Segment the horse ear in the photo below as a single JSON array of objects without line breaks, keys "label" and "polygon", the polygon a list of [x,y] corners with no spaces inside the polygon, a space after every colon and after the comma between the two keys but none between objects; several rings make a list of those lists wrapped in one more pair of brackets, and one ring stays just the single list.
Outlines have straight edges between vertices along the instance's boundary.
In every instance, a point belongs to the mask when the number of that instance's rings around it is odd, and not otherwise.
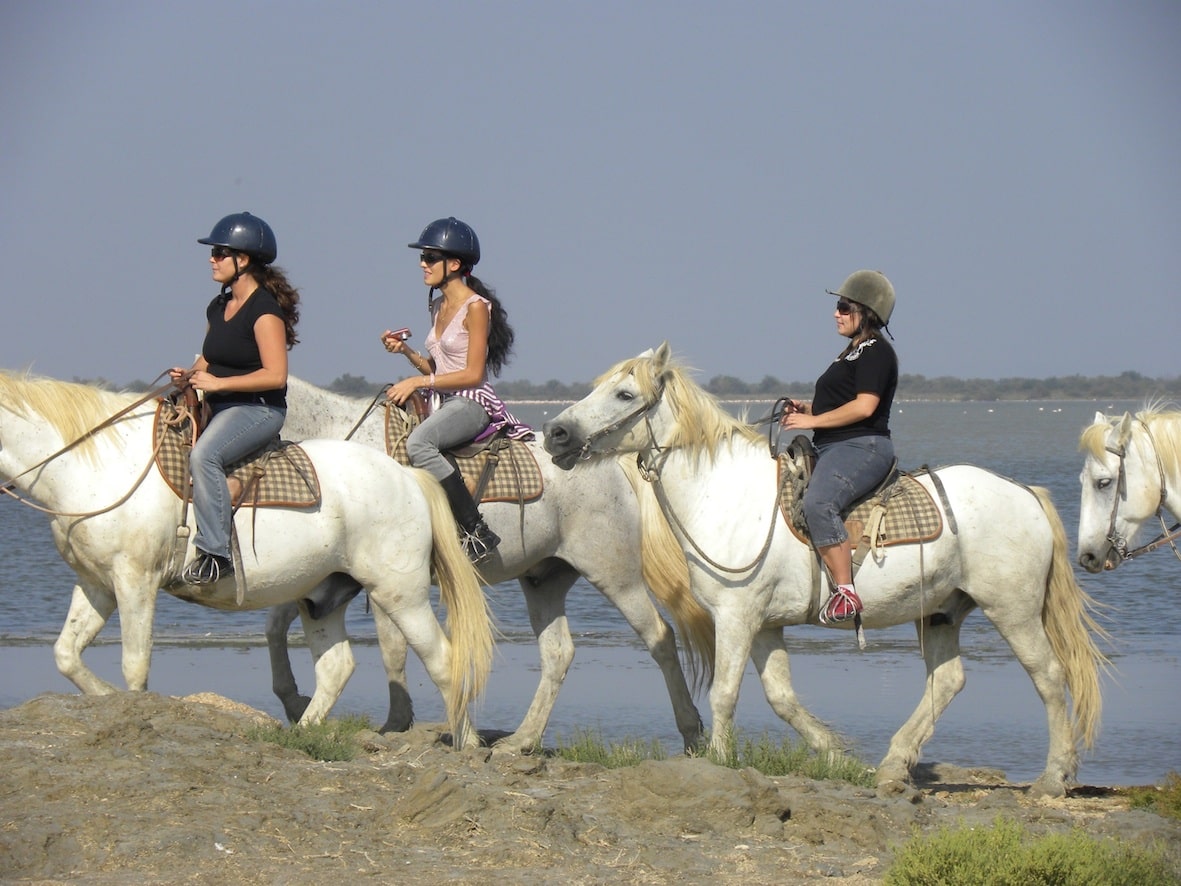
[{"label": "horse ear", "polygon": [[1132,417],[1130,413],[1125,412],[1118,425],[1118,430],[1119,434],[1118,438],[1121,446],[1126,445],[1131,436],[1132,424]]},{"label": "horse ear", "polygon": [[657,348],[654,357],[655,360],[662,369],[669,361],[671,354],[670,346],[666,340]]},{"label": "horse ear", "polygon": [[1106,416],[1100,411],[1096,411],[1093,421],[1093,424],[1106,424],[1108,421]]}]

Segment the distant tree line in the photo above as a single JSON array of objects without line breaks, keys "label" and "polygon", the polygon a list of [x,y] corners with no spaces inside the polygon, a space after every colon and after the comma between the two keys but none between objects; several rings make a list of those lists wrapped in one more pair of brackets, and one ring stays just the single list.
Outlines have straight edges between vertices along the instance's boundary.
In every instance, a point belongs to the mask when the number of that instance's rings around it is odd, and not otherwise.
[{"label": "distant tree line", "polygon": [[[920,374],[901,374],[897,397],[906,400],[967,401],[1105,399],[1181,401],[1181,376],[1153,378],[1131,370],[1115,376],[1089,376],[1075,375],[1045,378],[964,379],[945,376],[930,378]],[[814,382],[785,382],[769,375],[757,382],[747,382],[732,376],[718,375],[702,386],[717,398],[771,400],[786,396],[798,399],[810,399]],[[550,380],[540,384],[527,381],[496,381],[496,391],[506,400],[570,401],[580,399],[592,390],[589,382],[566,383]],[[384,383],[345,373],[325,386],[331,391],[354,397],[374,397]],[[126,390],[148,390],[149,383],[137,380],[125,386]],[[101,378],[85,382],[108,388],[118,388]]]}]

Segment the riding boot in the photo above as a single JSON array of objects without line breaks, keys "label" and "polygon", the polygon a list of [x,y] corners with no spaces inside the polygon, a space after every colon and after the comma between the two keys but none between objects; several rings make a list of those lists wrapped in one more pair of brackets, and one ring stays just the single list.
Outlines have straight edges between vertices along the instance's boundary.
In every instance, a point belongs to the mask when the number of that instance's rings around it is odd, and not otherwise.
[{"label": "riding boot", "polygon": [[457,523],[461,529],[461,544],[471,560],[475,563],[480,563],[491,555],[500,542],[500,538],[489,528],[479,512],[478,508],[459,471],[454,471],[441,481]]}]

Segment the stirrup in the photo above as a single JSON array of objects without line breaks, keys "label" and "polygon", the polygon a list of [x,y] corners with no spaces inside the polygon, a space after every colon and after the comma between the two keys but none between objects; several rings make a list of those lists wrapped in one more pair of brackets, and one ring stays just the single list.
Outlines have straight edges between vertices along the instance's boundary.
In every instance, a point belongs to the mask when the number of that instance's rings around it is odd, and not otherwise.
[{"label": "stirrup", "polygon": [[489,558],[500,543],[500,539],[482,519],[472,530],[461,529],[461,546],[472,562],[478,564]]},{"label": "stirrup", "polygon": [[863,605],[855,590],[837,588],[832,593],[819,614],[819,620],[822,625],[837,624],[853,618],[863,610]]},{"label": "stirrup", "polygon": [[213,584],[224,578],[234,575],[234,567],[231,559],[199,551],[198,555],[184,570],[182,574],[182,581],[187,584],[194,585]]}]

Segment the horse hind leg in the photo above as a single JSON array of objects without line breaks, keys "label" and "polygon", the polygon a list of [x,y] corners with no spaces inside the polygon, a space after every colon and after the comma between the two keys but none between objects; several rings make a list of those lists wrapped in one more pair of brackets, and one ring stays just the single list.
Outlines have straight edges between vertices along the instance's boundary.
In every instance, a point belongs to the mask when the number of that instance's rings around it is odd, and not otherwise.
[{"label": "horse hind leg", "polygon": [[288,634],[290,627],[299,614],[298,603],[292,602],[271,608],[268,613],[265,630],[272,675],[272,690],[284,707],[285,714],[289,722],[299,722],[312,698],[299,693],[297,683],[291,663],[288,642]]},{"label": "horse hind leg", "polygon": [[410,729],[414,721],[413,702],[408,690],[406,675],[406,667],[408,646],[405,637],[385,611],[379,607],[374,607],[373,613],[379,646],[387,679],[389,705],[386,723],[379,729],[381,733],[404,732]]},{"label": "horse hind leg", "polygon": [[498,740],[494,746],[494,752],[529,753],[540,747],[559,692],[575,656],[575,648],[569,629],[565,606],[567,594],[578,574],[570,567],[562,566],[548,571],[538,579],[523,576],[520,581],[532,628],[537,639],[541,673],[537,689],[525,716],[514,733]]},{"label": "horse hind leg", "polygon": [[879,765],[876,777],[877,788],[885,794],[902,793],[910,790],[911,768],[918,762],[922,748],[934,733],[936,722],[965,684],[965,679],[960,651],[960,630],[963,620],[974,605],[964,596],[966,606],[962,612],[950,613],[937,624],[916,622],[927,674],[924,692],[914,712],[892,738],[886,755]]}]

